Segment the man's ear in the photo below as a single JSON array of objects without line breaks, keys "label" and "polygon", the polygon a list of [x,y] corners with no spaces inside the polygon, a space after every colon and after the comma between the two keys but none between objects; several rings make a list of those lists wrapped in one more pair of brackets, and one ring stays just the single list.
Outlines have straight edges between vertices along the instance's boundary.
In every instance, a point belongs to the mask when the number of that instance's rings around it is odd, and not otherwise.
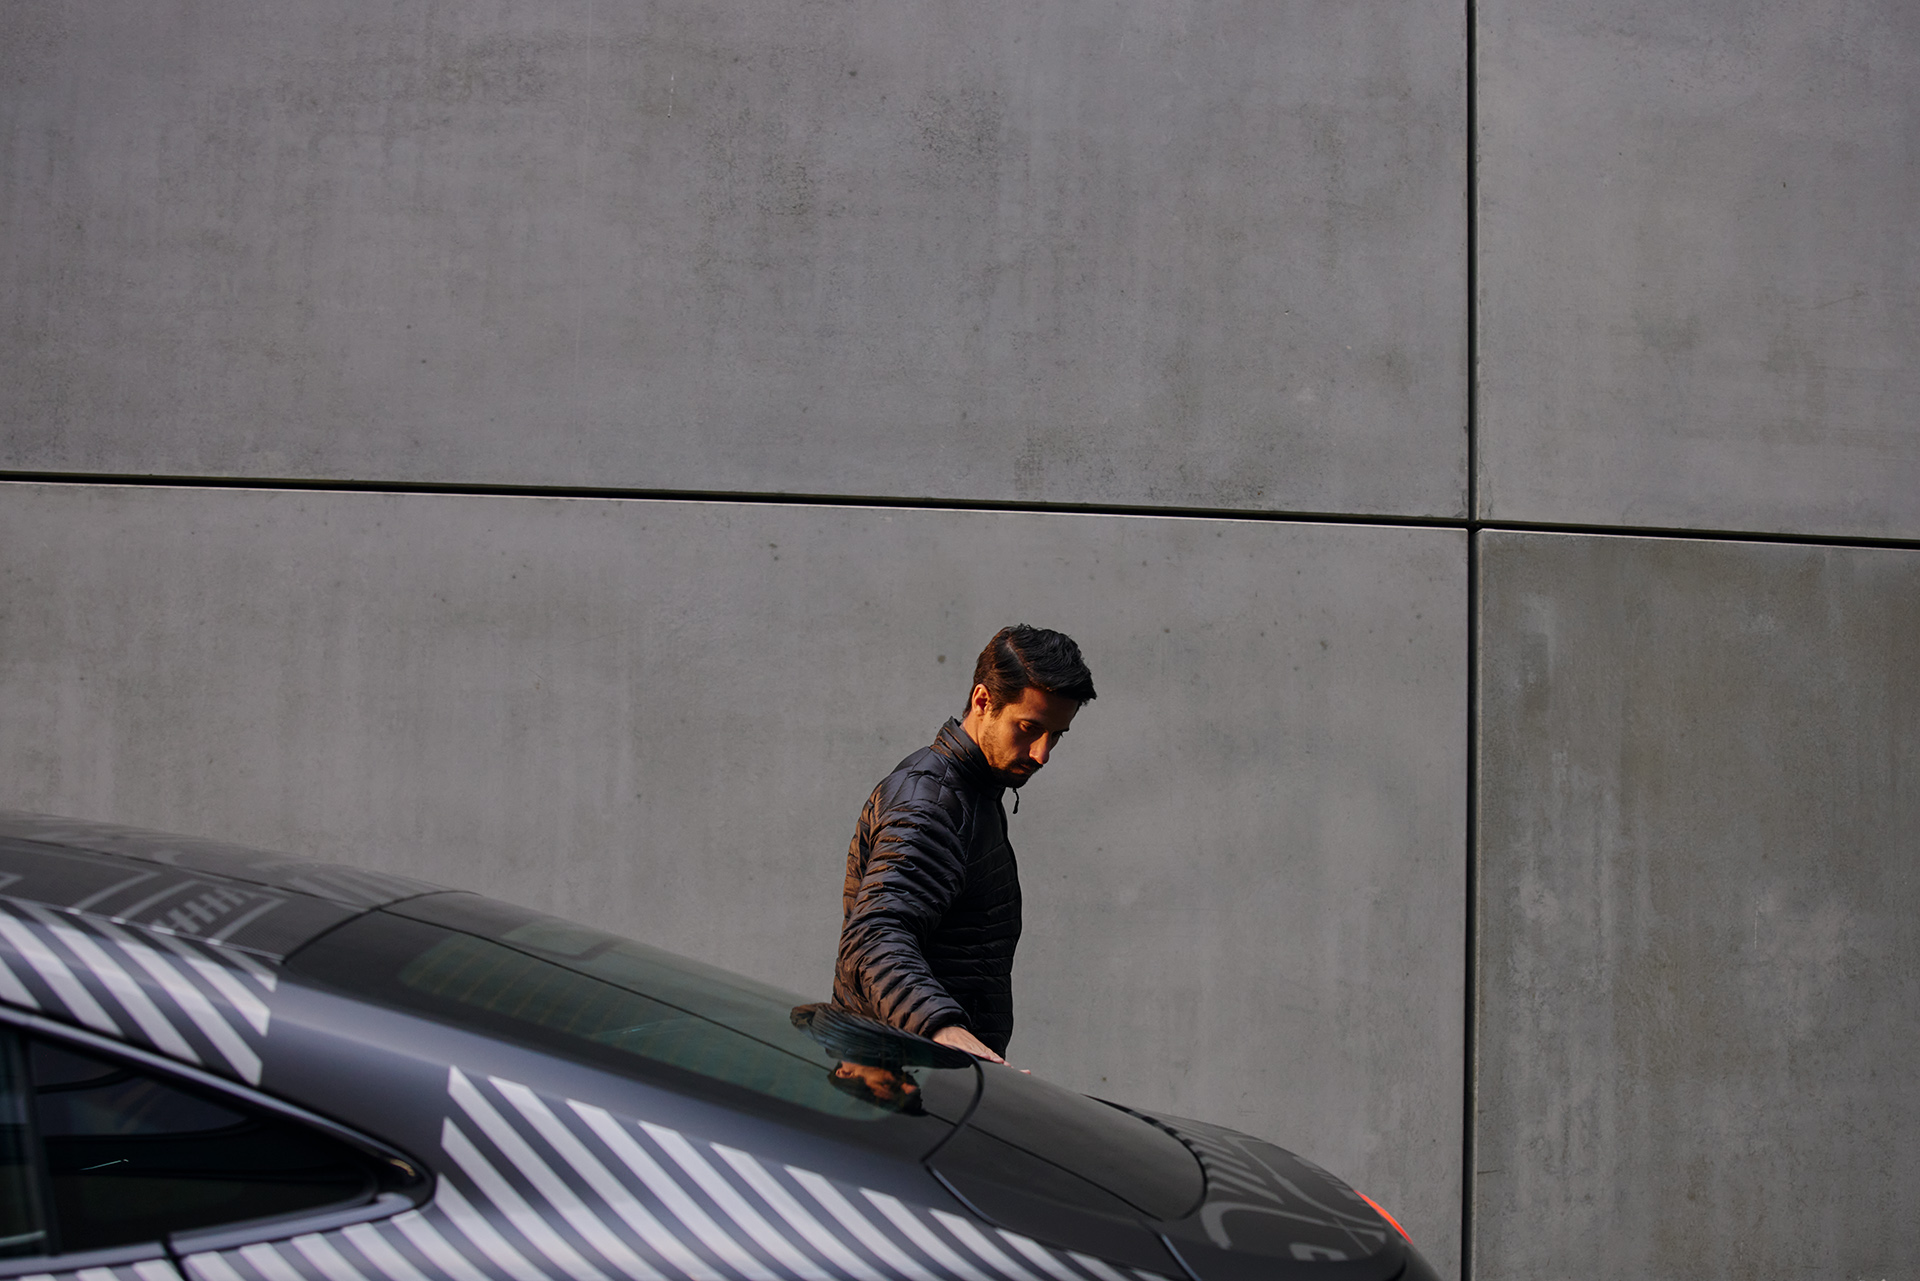
[{"label": "man's ear", "polygon": [[989,714],[991,709],[991,695],[984,684],[976,684],[973,688],[969,701],[969,708],[984,715]]}]

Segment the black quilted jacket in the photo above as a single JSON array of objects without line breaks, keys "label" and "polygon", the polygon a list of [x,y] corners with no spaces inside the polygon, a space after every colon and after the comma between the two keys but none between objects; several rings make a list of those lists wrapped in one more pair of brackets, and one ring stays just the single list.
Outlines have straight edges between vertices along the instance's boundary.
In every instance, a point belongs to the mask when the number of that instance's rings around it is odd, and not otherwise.
[{"label": "black quilted jacket", "polygon": [[843,922],[834,986],[835,1002],[922,1036],[957,1022],[1002,1054],[1013,1031],[1011,968],[1021,929],[1021,896],[1014,853],[1007,839],[1002,785],[958,720],[949,720],[931,745],[909,756],[875,788],[860,816],[849,851],[843,901]]}]

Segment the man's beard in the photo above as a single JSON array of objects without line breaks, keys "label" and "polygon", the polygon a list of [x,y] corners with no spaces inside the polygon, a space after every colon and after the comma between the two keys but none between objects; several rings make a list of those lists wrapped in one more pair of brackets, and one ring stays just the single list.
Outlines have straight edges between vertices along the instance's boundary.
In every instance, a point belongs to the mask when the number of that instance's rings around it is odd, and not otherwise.
[{"label": "man's beard", "polygon": [[1001,769],[997,771],[1004,786],[1016,790],[1021,788],[1039,772],[1038,767],[1024,772],[1008,769]]}]

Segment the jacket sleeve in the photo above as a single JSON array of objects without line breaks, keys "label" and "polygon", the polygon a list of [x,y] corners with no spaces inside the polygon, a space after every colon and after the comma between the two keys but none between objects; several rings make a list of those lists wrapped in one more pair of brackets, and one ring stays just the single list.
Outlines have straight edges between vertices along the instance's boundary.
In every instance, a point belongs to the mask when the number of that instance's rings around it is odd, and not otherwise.
[{"label": "jacket sleeve", "polygon": [[929,1036],[943,1026],[967,1023],[965,1011],[933,974],[924,956],[925,943],[959,893],[967,873],[958,799],[931,778],[909,776],[897,796],[881,797],[872,823],[870,857],[843,924],[837,966],[840,976],[878,1019],[918,1035]]}]

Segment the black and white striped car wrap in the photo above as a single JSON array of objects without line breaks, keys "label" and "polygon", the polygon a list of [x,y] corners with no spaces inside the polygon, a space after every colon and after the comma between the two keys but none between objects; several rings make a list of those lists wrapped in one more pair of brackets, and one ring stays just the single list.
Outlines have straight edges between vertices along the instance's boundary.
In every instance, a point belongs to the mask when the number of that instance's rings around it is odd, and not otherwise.
[{"label": "black and white striped car wrap", "polygon": [[442,1125],[442,1172],[432,1203],[387,1220],[240,1249],[192,1255],[185,1260],[191,1281],[493,1281],[1012,1281],[1165,1281],[1154,1273],[1123,1269],[1084,1254],[1056,1249],[947,1211],[921,1206],[649,1122],[624,1120],[593,1104],[545,1097],[525,1085],[496,1077],[475,1079],[455,1068],[447,1076],[450,1107]]},{"label": "black and white striped car wrap", "polygon": [[171,1262],[164,1259],[152,1259],[113,1267],[99,1266],[68,1271],[31,1274],[18,1278],[17,1281],[182,1281]]},{"label": "black and white striped car wrap", "polygon": [[321,863],[222,842],[103,823],[0,810],[0,842],[11,838],[72,853],[119,855],[135,861],[122,880],[67,906],[136,921],[149,918],[183,932],[227,941],[260,916],[300,894],[351,907],[374,907],[437,888],[393,874]]},{"label": "black and white striped car wrap", "polygon": [[[1305,1241],[1292,1243],[1291,1254],[1300,1261],[1337,1261],[1374,1255],[1389,1241],[1378,1216],[1334,1177],[1294,1155],[1234,1132],[1194,1122],[1180,1123],[1180,1139],[1195,1153],[1206,1171],[1210,1196],[1197,1215],[1208,1237],[1222,1249],[1234,1248],[1235,1216],[1251,1216],[1319,1230],[1345,1242],[1339,1246]],[[1320,1177],[1311,1188],[1288,1172],[1296,1166]],[[1284,1157],[1284,1162],[1270,1159],[1270,1155]]]},{"label": "black and white striped car wrap", "polygon": [[[515,1033],[482,1001],[471,1018],[403,984],[401,961],[462,933],[486,939],[550,917],[398,878],[132,829],[0,812],[0,1020],[26,1036],[72,1040],[101,1055],[120,1043],[143,1072],[169,1059],[196,1091],[229,1094],[237,1108],[276,1112],[362,1152],[373,1180],[364,1196],[337,1201],[337,1188],[285,1218],[189,1223],[142,1245],[0,1262],[0,1276],[40,1281],[1161,1281],[1324,1281],[1437,1281],[1434,1273],[1351,1187],[1279,1147],[1204,1123],[1132,1113],[1146,1129],[1109,1125],[1124,1111],[1000,1069],[928,1070],[920,1109],[887,1114],[885,1132],[848,1129],[828,1110],[791,1125],[763,1101],[743,1112],[728,1101],[733,1086],[575,1055],[549,1037]],[[841,1051],[805,1040],[785,1051],[828,1068]]]},{"label": "black and white striped car wrap", "polygon": [[[473,1079],[454,1067],[446,1080],[449,1111],[441,1125],[442,1171],[432,1202],[389,1219],[187,1257],[188,1281],[755,1281],[1165,1281],[1155,1273],[1127,1269],[872,1189],[844,1184],[798,1166],[766,1162],[741,1149],[697,1140],[658,1123],[622,1121],[600,1107],[573,1100],[551,1102],[525,1085],[496,1077]],[[0,897],[0,1000],[257,1085],[278,977],[273,966],[243,951],[145,926]],[[170,1262],[152,1260],[43,1276],[74,1281],[179,1281]]]},{"label": "black and white striped car wrap", "polygon": [[262,1043],[268,1034],[278,977],[271,966],[239,950],[161,930],[0,897],[0,1002],[45,1013],[129,1043],[257,1085],[262,1073]]}]

